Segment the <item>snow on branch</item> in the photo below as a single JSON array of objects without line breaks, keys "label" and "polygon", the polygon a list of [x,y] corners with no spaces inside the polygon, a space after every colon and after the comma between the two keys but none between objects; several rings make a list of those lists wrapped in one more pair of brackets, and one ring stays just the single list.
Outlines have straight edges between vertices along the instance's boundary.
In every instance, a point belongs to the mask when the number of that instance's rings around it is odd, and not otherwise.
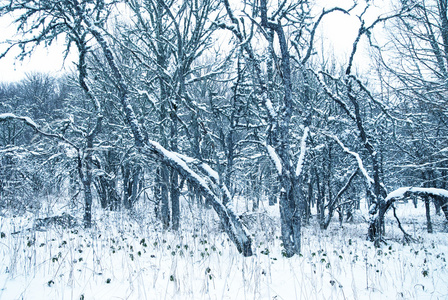
[{"label": "snow on branch", "polygon": [[1,114],[0,115],[0,122],[10,120],[19,120],[24,122],[24,123],[32,128],[38,133],[48,138],[52,138],[60,140],[71,146],[77,150],[78,150],[78,147],[74,144],[65,138],[63,135],[59,134],[50,133],[42,131],[39,127],[30,117],[22,116],[18,116],[12,113],[3,113]]},{"label": "snow on branch", "polygon": [[209,165],[199,160],[180,153],[177,153],[173,152],[173,155],[175,155],[179,158],[187,163],[189,163],[195,165],[209,177],[213,181],[211,182],[218,183],[220,178],[220,177],[217,171],[216,171]]},{"label": "snow on branch", "polygon": [[0,122],[3,121],[14,119],[20,120],[25,122],[25,123],[33,128],[33,129],[38,130],[38,126],[31,118],[22,116],[18,116],[14,114],[10,113],[2,113],[4,114],[0,114]]},{"label": "snow on branch", "polygon": [[218,172],[217,172],[210,167],[209,165],[205,163],[201,163],[200,167],[207,173],[209,177],[213,178],[215,182],[219,182],[219,176]]},{"label": "snow on branch", "polygon": [[[329,97],[341,107],[347,114],[352,120],[356,120],[356,116],[351,111],[349,107],[346,103],[330,90],[330,89],[325,82],[323,78],[311,70],[314,75],[323,89],[326,95]],[[334,81],[338,80],[334,78],[330,75],[320,70],[319,74],[324,75],[327,77],[329,77]]]},{"label": "snow on branch", "polygon": [[209,185],[205,179],[188,166],[186,161],[180,157],[183,156],[166,149],[157,142],[148,140],[145,145],[141,150],[144,154],[145,152],[151,156],[155,156],[168,165],[178,170],[182,176],[184,176],[201,190],[204,196],[208,199],[220,218],[224,225],[224,228],[230,238],[236,245],[240,253],[241,253],[245,256],[252,256],[251,241],[249,235],[242,226],[238,219],[237,215],[233,209],[230,200],[226,203],[222,203],[215,193],[211,189]]},{"label": "snow on branch", "polygon": [[333,139],[340,145],[344,152],[353,156],[356,160],[359,168],[361,172],[364,176],[369,187],[370,185],[374,183],[374,181],[370,176],[367,171],[364,167],[362,160],[359,154],[350,150],[349,149],[349,148],[344,145],[336,136],[328,134],[325,134],[329,137]]},{"label": "snow on branch", "polygon": [[212,186],[217,187],[221,190],[222,196],[222,203],[229,209],[233,210],[231,200],[232,198],[230,192],[227,187],[220,179],[219,173],[207,164],[196,159],[179,153],[173,153],[182,160],[183,160],[187,163],[190,163],[196,165],[200,171],[201,171],[210,179]]},{"label": "snow on branch", "polygon": [[270,121],[271,120],[275,120],[276,118],[276,113],[271,100],[264,94],[262,97],[263,100],[261,101],[263,102],[266,109],[268,113]]},{"label": "snow on branch", "polygon": [[265,146],[269,155],[275,166],[279,176],[282,174],[282,166],[281,161],[274,148],[271,146],[267,144],[265,144]]},{"label": "snow on branch", "polygon": [[309,130],[309,126],[305,127],[303,135],[301,140],[300,149],[300,153],[298,161],[295,176],[296,174],[296,177],[300,176],[302,170],[305,157],[306,149],[306,139],[308,138]]},{"label": "snow on branch", "polygon": [[175,163],[174,164],[181,168],[184,172],[188,173],[188,177],[193,178],[194,178],[196,182],[205,187],[208,189],[208,185],[206,181],[200,176],[196,173],[187,165],[186,161],[177,155],[177,153],[168,150],[155,141],[149,140],[148,143],[151,147],[152,148],[157,152],[163,155],[166,161],[167,159],[171,164]]},{"label": "snow on branch", "polygon": [[186,162],[194,165],[210,179],[210,184],[215,188],[220,188],[222,195],[222,203],[229,209],[233,210],[231,201],[232,197],[228,188],[220,179],[219,173],[207,164],[197,159],[178,153],[173,153],[178,157]]},{"label": "snow on branch", "polygon": [[409,187],[402,187],[388,194],[385,200],[386,201],[391,201],[401,199],[408,197],[412,194],[421,195],[425,195],[441,197],[446,198],[448,202],[448,190],[436,188],[431,188]]},{"label": "snow on branch", "polygon": [[222,195],[222,201],[225,206],[229,209],[233,210],[231,199],[232,199],[230,192],[227,187],[220,179],[219,173],[210,167],[208,164],[201,162],[198,166],[198,167],[201,171],[206,173],[211,180],[214,185],[218,187],[221,191]]}]

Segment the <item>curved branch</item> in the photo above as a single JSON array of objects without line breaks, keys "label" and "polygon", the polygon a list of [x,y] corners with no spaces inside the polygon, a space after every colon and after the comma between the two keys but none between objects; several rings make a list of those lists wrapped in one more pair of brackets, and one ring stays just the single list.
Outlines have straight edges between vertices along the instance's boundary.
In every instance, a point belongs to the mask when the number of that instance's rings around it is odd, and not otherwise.
[{"label": "curved branch", "polygon": [[355,4],[348,10],[347,10],[337,7],[327,10],[324,9],[318,18],[316,22],[315,22],[310,34],[310,39],[308,48],[304,58],[302,60],[302,64],[305,64],[310,57],[312,52],[314,41],[314,37],[317,29],[324,16],[333,12],[337,11],[341,12],[345,14],[349,14],[349,12],[357,5]]},{"label": "curved branch", "polygon": [[30,117],[22,116],[18,116],[12,113],[2,113],[4,114],[0,114],[0,122],[11,120],[16,120],[23,121],[26,125],[30,127],[34,130],[39,134],[47,138],[56,139],[61,141],[71,146],[77,150],[79,152],[79,148],[74,144],[70,141],[66,139],[63,135],[59,134],[49,133],[42,130],[40,128]]}]

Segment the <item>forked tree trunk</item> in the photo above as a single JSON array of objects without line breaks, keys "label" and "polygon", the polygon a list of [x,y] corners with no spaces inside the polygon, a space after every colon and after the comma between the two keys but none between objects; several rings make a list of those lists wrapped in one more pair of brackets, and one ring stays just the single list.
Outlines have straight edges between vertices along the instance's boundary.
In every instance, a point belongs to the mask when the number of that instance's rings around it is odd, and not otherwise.
[{"label": "forked tree trunk", "polygon": [[272,140],[278,154],[282,167],[282,171],[280,175],[280,185],[281,189],[279,202],[281,219],[282,239],[284,246],[284,256],[290,257],[300,253],[301,243],[301,221],[302,211],[299,209],[303,207],[298,203],[302,201],[298,191],[300,191],[299,180],[296,179],[290,155],[290,125],[293,107],[291,73],[290,56],[285,33],[282,26],[279,22],[275,23],[268,20],[267,13],[267,0],[261,0],[260,4],[261,12],[261,26],[276,33],[281,53],[281,60],[283,91],[284,93],[275,129]]}]

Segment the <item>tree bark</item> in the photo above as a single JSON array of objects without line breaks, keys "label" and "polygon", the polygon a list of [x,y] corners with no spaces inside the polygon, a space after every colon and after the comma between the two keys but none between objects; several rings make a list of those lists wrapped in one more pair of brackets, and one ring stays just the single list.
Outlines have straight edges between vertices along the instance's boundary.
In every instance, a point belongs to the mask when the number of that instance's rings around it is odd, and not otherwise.
[{"label": "tree bark", "polygon": [[425,198],[424,196],[425,208],[425,212],[427,224],[427,232],[429,233],[433,233],[433,229],[431,220],[430,209],[430,198],[431,197],[427,196]]},{"label": "tree bark", "polygon": [[286,37],[282,26],[279,22],[275,23],[268,20],[267,15],[267,5],[266,0],[260,0],[261,16],[261,26],[275,32],[278,38],[281,54],[281,61],[283,85],[283,99],[281,104],[273,141],[282,165],[282,172],[280,175],[280,186],[281,190],[279,203],[280,207],[282,239],[284,246],[284,256],[289,257],[300,253],[301,243],[301,218],[302,212],[300,211],[299,196],[300,187],[296,186],[300,182],[295,178],[290,155],[290,124],[292,113],[292,89],[291,76],[290,57]]},{"label": "tree bark", "polygon": [[168,169],[165,164],[161,164],[157,169],[156,175],[155,186],[156,211],[156,215],[161,221],[164,229],[168,229],[170,222],[169,200],[168,189],[168,184],[169,180]]}]

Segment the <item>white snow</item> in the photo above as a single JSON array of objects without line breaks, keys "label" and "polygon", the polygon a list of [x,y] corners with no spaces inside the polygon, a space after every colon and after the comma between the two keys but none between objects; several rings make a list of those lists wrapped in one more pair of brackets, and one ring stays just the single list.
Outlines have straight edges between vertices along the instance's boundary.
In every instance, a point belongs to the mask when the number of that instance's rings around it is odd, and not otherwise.
[{"label": "white snow", "polygon": [[306,149],[306,140],[308,136],[309,131],[309,127],[305,127],[302,138],[300,146],[300,152],[296,170],[296,177],[300,176],[302,169],[305,157]]},{"label": "white snow", "polygon": [[202,163],[201,166],[208,174],[211,177],[217,182],[219,182],[219,176],[218,172],[217,172],[211,168],[208,164],[204,163]]},{"label": "white snow", "polygon": [[28,117],[22,117],[23,119],[24,120],[30,125],[34,127],[34,128],[38,128],[37,124],[30,118]]},{"label": "white snow", "polygon": [[[27,214],[17,217],[0,217],[0,232],[4,233],[0,239],[0,299],[144,299],[335,299],[448,299],[448,267],[446,263],[448,248],[448,238],[446,233],[428,234],[424,232],[424,210],[421,206],[415,210],[410,203],[397,206],[397,213],[411,235],[421,236],[421,241],[415,244],[403,245],[400,240],[401,232],[392,224],[393,217],[387,214],[388,244],[380,248],[373,247],[372,243],[365,241],[366,222],[361,219],[353,223],[346,223],[341,229],[335,221],[327,231],[320,231],[316,223],[303,227],[302,255],[286,259],[281,253],[280,228],[270,222],[279,218],[278,207],[268,207],[259,213],[266,219],[260,219],[250,231],[254,240],[254,256],[245,258],[238,253],[234,246],[221,231],[215,215],[212,211],[195,207],[183,210],[180,231],[175,232],[158,229],[158,222],[144,214],[145,218],[134,220],[122,213],[94,212],[96,226],[92,230],[51,228],[46,231],[23,231],[12,236],[11,233],[32,227],[33,217]],[[435,225],[444,220],[434,215]]]},{"label": "white snow", "polygon": [[180,158],[177,153],[173,152],[170,151],[166,149],[157,142],[155,141],[149,140],[148,143],[156,149],[166,157],[166,158],[171,160],[181,167],[185,172],[189,173],[191,177],[196,179],[204,188],[209,189],[208,186],[207,182],[200,176],[196,173],[187,165],[185,161]]},{"label": "white snow", "polygon": [[[260,202],[262,210],[255,212],[256,221],[248,230],[253,240],[254,256],[244,258],[222,232],[219,221],[213,211],[190,205],[182,196],[184,208],[181,219],[181,229],[177,232],[162,230],[157,220],[148,213],[153,207],[136,207],[136,215],[144,216],[134,220],[122,212],[112,213],[94,209],[95,227],[89,230],[53,228],[41,232],[32,230],[33,218],[29,213],[16,217],[0,216],[0,232],[4,233],[0,239],[0,299],[248,299],[448,299],[448,267],[446,263],[448,248],[448,235],[442,232],[444,217],[431,213],[437,233],[428,235],[425,231],[425,211],[422,202],[416,210],[411,203],[397,203],[397,213],[403,225],[412,236],[421,238],[418,243],[403,245],[401,241],[402,234],[395,224],[390,211],[386,216],[387,245],[377,249],[365,239],[368,223],[362,216],[367,216],[367,208],[354,214],[361,215],[354,223],[345,223],[342,229],[335,220],[327,231],[321,231],[316,223],[303,227],[302,255],[286,258],[282,256],[278,206],[269,207],[264,199]],[[226,209],[232,209],[237,216],[245,212],[244,205],[228,203]],[[414,189],[445,196],[448,192],[440,189]],[[389,195],[402,196],[410,186]],[[82,208],[74,211],[82,213]]]},{"label": "white snow", "polygon": [[262,98],[265,106],[268,112],[269,116],[271,119],[275,119],[276,117],[276,113],[271,100],[265,95],[262,96]]},{"label": "white snow", "polygon": [[409,187],[402,187],[388,194],[385,200],[387,201],[394,198],[400,199],[403,198],[405,193],[407,192],[411,192],[424,193],[437,196],[442,196],[448,198],[448,191],[444,189],[434,188]]},{"label": "white snow", "polygon": [[142,90],[138,89],[137,92],[140,96],[146,96],[149,101],[151,101],[151,103],[155,106],[157,102],[157,100],[145,90]]},{"label": "white snow", "polygon": [[[219,173],[214,170],[207,164],[202,162],[203,163],[200,163],[200,167],[206,172],[208,176],[213,178],[216,182],[219,182]],[[182,160],[187,163],[198,163],[199,161],[196,159],[180,153],[171,152],[175,155],[181,160]]]},{"label": "white snow", "polygon": [[197,161],[196,159],[180,153],[175,153],[178,157],[188,163],[193,163]]},{"label": "white snow", "polygon": [[14,114],[10,113],[3,113],[1,114],[0,115],[0,121],[5,120],[12,119],[16,119],[24,121],[29,125],[35,128],[36,129],[38,129],[38,125],[30,118],[25,116],[18,116]]},{"label": "white snow", "polygon": [[374,181],[370,176],[367,171],[364,167],[362,160],[359,154],[355,152],[349,150],[349,148],[344,145],[338,138],[337,136],[331,135],[329,136],[334,139],[341,147],[346,153],[351,155],[354,156],[357,162],[358,166],[365,178],[367,183],[369,186],[374,183]]},{"label": "white snow", "polygon": [[269,155],[269,156],[274,163],[275,166],[279,176],[280,175],[282,174],[282,165],[280,159],[277,154],[274,148],[271,146],[267,144],[265,146]]}]

